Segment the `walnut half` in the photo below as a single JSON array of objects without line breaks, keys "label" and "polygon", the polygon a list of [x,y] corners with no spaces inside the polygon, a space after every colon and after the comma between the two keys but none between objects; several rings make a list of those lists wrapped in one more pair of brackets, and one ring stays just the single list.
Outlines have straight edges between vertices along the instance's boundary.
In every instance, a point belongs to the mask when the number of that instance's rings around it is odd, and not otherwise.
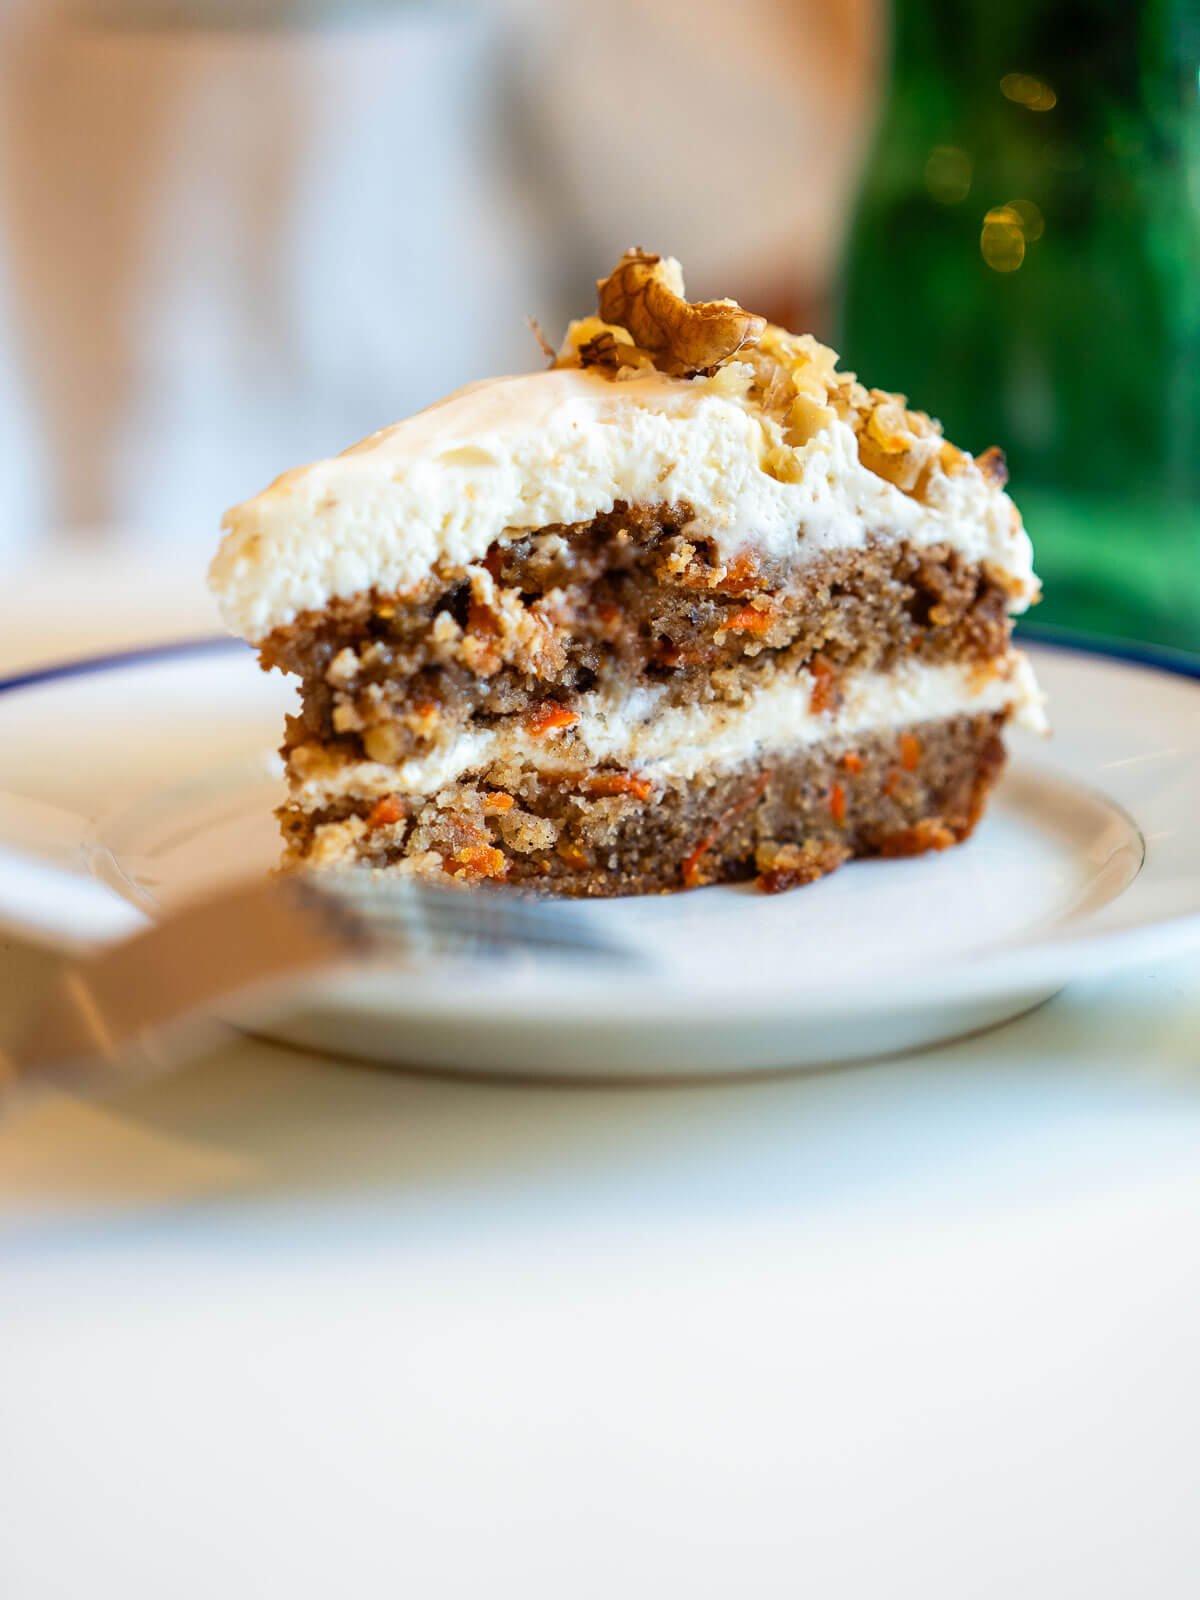
[{"label": "walnut half", "polygon": [[669,375],[682,376],[710,372],[732,358],[740,349],[759,340],[766,328],[766,319],[745,311],[735,301],[688,302],[679,262],[635,249],[627,251],[612,273],[598,283],[599,313],[603,322],[625,328],[638,348],[651,353],[658,368]]}]

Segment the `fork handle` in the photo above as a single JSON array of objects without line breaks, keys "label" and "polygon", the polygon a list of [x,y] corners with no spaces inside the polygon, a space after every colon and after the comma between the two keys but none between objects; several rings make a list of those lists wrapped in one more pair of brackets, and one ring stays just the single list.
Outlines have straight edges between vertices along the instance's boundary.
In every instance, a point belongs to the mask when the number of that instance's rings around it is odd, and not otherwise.
[{"label": "fork handle", "polygon": [[91,947],[125,937],[145,925],[145,918],[133,906],[98,881],[23,852],[0,845],[0,927],[20,937],[59,948]]}]

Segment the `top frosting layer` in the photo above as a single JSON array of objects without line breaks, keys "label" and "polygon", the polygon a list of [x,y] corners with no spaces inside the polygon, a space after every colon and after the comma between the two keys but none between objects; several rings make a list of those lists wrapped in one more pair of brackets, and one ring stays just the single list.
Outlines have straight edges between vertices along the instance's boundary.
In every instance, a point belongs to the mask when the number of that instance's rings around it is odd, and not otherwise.
[{"label": "top frosting layer", "polygon": [[419,583],[433,568],[458,569],[483,557],[493,541],[550,525],[583,522],[621,502],[690,507],[696,535],[712,539],[722,557],[750,549],[766,559],[797,562],[880,538],[953,545],[969,560],[987,563],[1008,582],[1014,611],[1023,609],[1037,593],[1030,543],[1010,498],[969,456],[943,467],[940,438],[908,442],[927,456],[919,499],[863,465],[855,429],[839,417],[824,421],[803,444],[788,445],[782,424],[728,380],[728,367],[715,377],[670,377],[656,371],[611,376],[582,366],[472,384],[406,421],[376,434],[337,457],[286,473],[262,493],[226,514],[226,535],[209,576],[230,629],[255,642],[304,613],[369,590],[391,595]]}]

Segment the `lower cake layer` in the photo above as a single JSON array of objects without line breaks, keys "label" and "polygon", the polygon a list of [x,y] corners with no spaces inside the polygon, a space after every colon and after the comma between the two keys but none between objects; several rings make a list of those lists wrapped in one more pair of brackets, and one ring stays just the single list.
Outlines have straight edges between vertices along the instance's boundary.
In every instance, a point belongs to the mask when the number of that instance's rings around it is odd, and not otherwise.
[{"label": "lower cake layer", "polygon": [[433,796],[388,796],[375,800],[340,799],[318,810],[287,804],[279,813],[287,846],[286,866],[358,865],[470,882],[491,878],[563,896],[610,896],[660,892],[756,877],[763,890],[774,892],[815,880],[853,857],[910,855],[947,847],[970,835],[1005,760],[1001,737],[1006,711],[949,717],[772,754],[768,760],[674,778],[654,790],[634,772],[597,768],[544,773],[520,764],[495,764],[483,775],[446,784]]}]

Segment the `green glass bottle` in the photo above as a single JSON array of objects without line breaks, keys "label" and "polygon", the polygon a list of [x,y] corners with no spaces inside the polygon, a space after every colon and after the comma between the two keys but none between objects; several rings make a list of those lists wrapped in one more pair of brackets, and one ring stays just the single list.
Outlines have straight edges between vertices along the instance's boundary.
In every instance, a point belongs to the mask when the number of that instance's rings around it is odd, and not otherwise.
[{"label": "green glass bottle", "polygon": [[896,0],[893,82],[853,229],[840,330],[843,361],[878,385],[900,389],[942,420],[951,439],[974,452],[998,442],[1008,454],[1014,492],[1034,539],[1047,594],[1037,620],[1200,649],[1200,0],[1152,0],[1137,7],[1111,0],[1015,0],[1003,6],[947,0]]}]

